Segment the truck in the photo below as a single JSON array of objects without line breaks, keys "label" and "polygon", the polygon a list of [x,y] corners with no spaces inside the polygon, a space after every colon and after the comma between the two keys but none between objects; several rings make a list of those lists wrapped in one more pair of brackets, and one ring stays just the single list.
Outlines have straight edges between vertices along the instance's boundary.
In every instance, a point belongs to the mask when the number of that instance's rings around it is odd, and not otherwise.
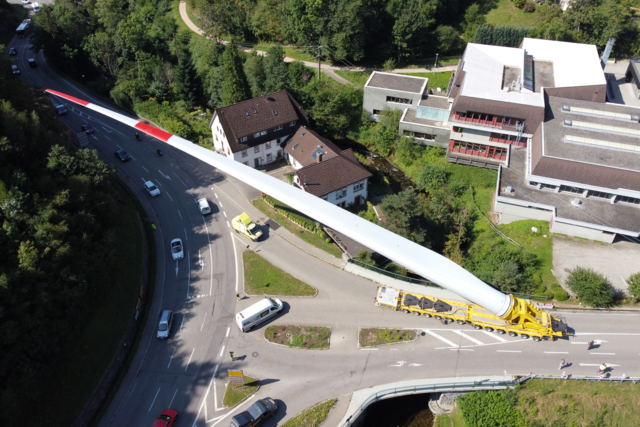
[{"label": "truck", "polygon": [[65,105],[63,104],[55,104],[54,106],[58,114],[58,115],[62,115],[67,114],[67,109]]},{"label": "truck", "polygon": [[509,295],[513,300],[514,306],[506,316],[498,316],[478,305],[451,300],[438,298],[411,292],[407,292],[379,285],[376,298],[375,305],[379,307],[430,318],[432,317],[446,325],[455,322],[461,325],[470,324],[477,330],[507,334],[513,337],[519,336],[524,339],[532,338],[534,342],[558,338],[568,335],[566,323],[561,319],[537,308],[526,300]]},{"label": "truck", "polygon": [[263,233],[251,219],[246,212],[232,219],[232,225],[235,231],[244,235],[255,241],[261,240]]}]

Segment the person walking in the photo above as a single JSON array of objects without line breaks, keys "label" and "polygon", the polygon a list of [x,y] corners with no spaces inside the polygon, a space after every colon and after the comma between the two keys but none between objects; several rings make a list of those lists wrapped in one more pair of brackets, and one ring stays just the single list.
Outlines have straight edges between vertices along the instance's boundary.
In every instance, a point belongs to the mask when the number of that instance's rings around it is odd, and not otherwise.
[{"label": "person walking", "polygon": [[592,341],[590,341],[588,342],[588,346],[587,350],[590,350],[592,347],[594,343],[593,339]]},{"label": "person walking", "polygon": [[240,294],[241,293],[237,293],[236,296],[238,302],[241,298],[240,295]]},{"label": "person walking", "polygon": [[558,369],[561,370],[562,370],[565,365],[565,360],[563,359],[561,359],[560,365]]},{"label": "person walking", "polygon": [[230,358],[231,359],[229,360],[234,361],[234,352],[232,351],[229,352]]},{"label": "person walking", "polygon": [[603,363],[599,368],[601,372],[605,372],[607,369],[607,367],[605,363]]}]

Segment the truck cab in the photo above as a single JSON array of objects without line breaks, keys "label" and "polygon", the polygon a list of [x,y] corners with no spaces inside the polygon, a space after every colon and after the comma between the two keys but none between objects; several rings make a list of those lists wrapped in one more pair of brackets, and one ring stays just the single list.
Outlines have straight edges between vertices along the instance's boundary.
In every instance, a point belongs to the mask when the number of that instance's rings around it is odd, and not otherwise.
[{"label": "truck cab", "polygon": [[251,239],[255,241],[261,240],[263,233],[258,227],[250,218],[247,213],[243,213],[232,220],[232,225],[234,229],[238,233],[243,234]]}]

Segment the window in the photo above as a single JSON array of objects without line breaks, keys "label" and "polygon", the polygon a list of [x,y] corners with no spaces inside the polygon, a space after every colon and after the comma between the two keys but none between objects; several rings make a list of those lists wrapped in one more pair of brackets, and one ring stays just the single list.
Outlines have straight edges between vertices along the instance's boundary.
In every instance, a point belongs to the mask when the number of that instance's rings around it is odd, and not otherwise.
[{"label": "window", "polygon": [[336,191],[336,199],[340,199],[346,197],[347,193],[347,189],[345,188],[341,189]]},{"label": "window", "polygon": [[529,180],[529,185],[532,186],[533,186],[537,187],[539,184],[538,182],[530,181]]},{"label": "window", "polygon": [[266,143],[266,149],[270,149],[271,147],[271,141],[270,141]]},{"label": "window", "polygon": [[247,157],[248,154],[246,149],[244,150],[242,150],[242,157]]},{"label": "window", "polygon": [[241,137],[240,140],[240,142],[245,142],[247,141],[247,137],[245,136],[246,137]]},{"label": "window", "polygon": [[243,162],[244,165],[249,166],[249,162],[247,161]]},{"label": "window", "polygon": [[272,160],[272,154],[270,153],[268,153],[266,157],[267,161],[267,162],[271,162]]},{"label": "window", "polygon": [[617,199],[618,202],[640,205],[640,199],[636,198],[629,197],[625,196],[618,196]]},{"label": "window", "polygon": [[296,125],[296,121],[292,121],[290,124],[290,127],[292,127]]},{"label": "window", "polygon": [[252,110],[254,114],[257,114],[257,111],[254,107]]},{"label": "window", "polygon": [[562,185],[560,187],[560,191],[563,192],[567,192],[575,194],[583,194],[585,190],[577,187],[574,187]]},{"label": "window", "polygon": [[353,190],[355,192],[362,190],[364,187],[364,181],[362,181],[354,185]]},{"label": "window", "polygon": [[272,130],[275,132],[283,129],[283,125],[280,125],[276,127]]},{"label": "window", "polygon": [[589,190],[587,193],[587,197],[592,197],[604,199],[608,199],[609,200],[613,198],[614,196],[613,194],[602,192]]},{"label": "window", "polygon": [[541,183],[540,186],[541,189],[547,189],[554,190],[554,192],[557,188],[557,186],[547,184],[543,183]]},{"label": "window", "polygon": [[259,146],[255,146],[254,149],[254,153],[259,153],[260,151],[260,146],[258,145]]},{"label": "window", "polygon": [[411,99],[402,98],[387,96],[386,98],[386,102],[389,102],[398,103],[411,105],[412,103]]},{"label": "window", "polygon": [[346,206],[346,202],[343,201],[343,202],[338,203],[337,206],[343,208],[347,207]]},{"label": "window", "polygon": [[272,113],[275,117],[277,115],[277,111],[274,109],[273,108]]},{"label": "window", "polygon": [[435,135],[428,134],[417,132],[413,132],[405,130],[403,132],[403,136],[412,137],[420,139],[431,140],[435,140]]},{"label": "window", "polygon": [[263,131],[254,133],[254,138],[258,138],[259,137],[267,134],[267,131],[265,130]]},{"label": "window", "polygon": [[257,167],[261,165],[261,158],[255,158],[254,161],[254,166]]}]

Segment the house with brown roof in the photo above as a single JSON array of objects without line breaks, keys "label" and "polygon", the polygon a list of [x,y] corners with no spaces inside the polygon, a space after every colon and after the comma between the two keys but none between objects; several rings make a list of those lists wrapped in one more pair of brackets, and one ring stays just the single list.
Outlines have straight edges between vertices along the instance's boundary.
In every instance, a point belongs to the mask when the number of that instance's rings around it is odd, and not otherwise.
[{"label": "house with brown roof", "polygon": [[286,143],[284,149],[285,153],[285,157],[296,170],[301,168],[323,160],[328,160],[337,156],[341,149],[328,139],[320,136],[317,132],[305,126],[300,126],[296,132]]},{"label": "house with brown roof", "polygon": [[255,168],[275,161],[283,156],[283,150],[281,144],[290,136],[295,133],[299,126],[308,124],[306,112],[300,105],[287,91],[282,91],[251,99],[232,105],[216,109],[210,122],[215,151],[246,165]]},{"label": "house with brown roof", "polygon": [[317,196],[336,205],[344,208],[352,204],[360,205],[365,202],[368,190],[368,181],[372,174],[363,166],[358,161],[352,149],[342,150],[336,147],[338,151],[327,159],[320,153],[316,151],[315,161],[308,164],[297,170],[294,181],[296,186],[307,192]]}]

